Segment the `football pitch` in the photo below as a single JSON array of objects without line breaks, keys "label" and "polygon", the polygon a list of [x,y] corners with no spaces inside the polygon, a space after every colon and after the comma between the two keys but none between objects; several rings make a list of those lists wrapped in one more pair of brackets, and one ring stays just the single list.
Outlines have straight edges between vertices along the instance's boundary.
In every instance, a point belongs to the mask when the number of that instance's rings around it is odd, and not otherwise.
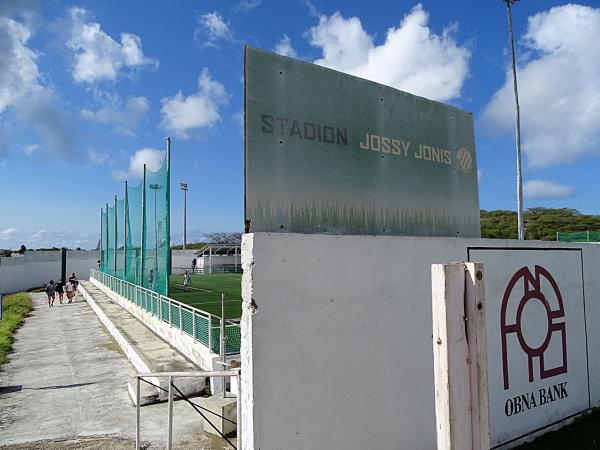
[{"label": "football pitch", "polygon": [[241,318],[241,274],[237,273],[226,273],[224,274],[196,274],[191,276],[191,283],[186,292],[183,285],[183,275],[171,275],[169,281],[169,297],[173,299],[221,317],[221,293],[225,294],[225,317],[228,319]]}]

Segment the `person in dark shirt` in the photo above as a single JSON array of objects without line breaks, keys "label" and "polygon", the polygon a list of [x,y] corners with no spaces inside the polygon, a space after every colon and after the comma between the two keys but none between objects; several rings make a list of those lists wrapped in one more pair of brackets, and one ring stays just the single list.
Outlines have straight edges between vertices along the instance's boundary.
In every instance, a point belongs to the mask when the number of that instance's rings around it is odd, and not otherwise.
[{"label": "person in dark shirt", "polygon": [[50,280],[49,284],[46,287],[46,292],[48,299],[48,305],[49,307],[53,307],[53,305],[55,297],[56,287],[53,280]]},{"label": "person in dark shirt", "polygon": [[58,295],[60,304],[64,303],[63,302],[64,286],[64,282],[61,278],[56,284],[56,292]]},{"label": "person in dark shirt", "polygon": [[79,282],[77,278],[76,273],[73,272],[70,277],[69,280],[74,286],[74,289],[77,290],[78,284]]}]

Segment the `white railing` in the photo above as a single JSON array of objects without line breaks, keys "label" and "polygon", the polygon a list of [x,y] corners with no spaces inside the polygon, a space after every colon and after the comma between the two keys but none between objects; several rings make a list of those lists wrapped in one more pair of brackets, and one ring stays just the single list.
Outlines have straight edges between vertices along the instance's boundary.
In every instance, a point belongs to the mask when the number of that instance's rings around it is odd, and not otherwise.
[{"label": "white railing", "polygon": [[[219,332],[221,317],[215,315],[162,295],[151,290],[99,271],[95,269],[91,269],[90,277],[96,280],[111,290],[124,297],[161,320],[189,335],[198,342],[210,348],[213,353],[220,353],[221,339]],[[224,331],[226,342],[227,354],[239,354],[240,342],[241,337],[239,319],[237,320],[224,320]]]},{"label": "white railing", "polygon": [[[166,377],[168,378],[168,411],[167,434],[167,450],[172,450],[173,408],[173,402],[174,396],[189,403],[203,418],[212,427],[235,449],[241,449],[241,389],[241,372],[239,368],[230,370],[218,371],[192,372],[162,372],[142,374],[136,374],[136,450],[141,450],[141,419],[140,396],[140,382],[143,381],[152,385],[157,388],[162,389],[148,381],[147,379]],[[228,377],[231,385],[231,379],[236,377],[237,383],[236,408],[236,446],[207,418],[205,414],[215,414],[226,421],[231,422],[231,420],[227,418],[210,411],[191,401],[177,389],[173,382],[174,378],[188,378],[191,377],[212,377],[223,378],[223,385],[225,389],[226,384],[225,382]],[[173,393],[174,389],[178,391],[178,395]],[[226,396],[227,392],[223,389],[223,395]],[[205,413],[200,410],[204,409]]]}]

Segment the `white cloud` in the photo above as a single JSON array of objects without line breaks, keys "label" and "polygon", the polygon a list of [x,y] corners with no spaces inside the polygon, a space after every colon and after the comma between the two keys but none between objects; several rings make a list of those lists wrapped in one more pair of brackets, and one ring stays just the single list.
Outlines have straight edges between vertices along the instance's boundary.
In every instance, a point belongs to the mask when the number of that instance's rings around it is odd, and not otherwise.
[{"label": "white cloud", "polygon": [[199,42],[202,47],[209,47],[218,48],[218,41],[233,41],[233,33],[229,25],[218,12],[215,11],[204,14],[198,18],[198,26],[195,31],[195,39]]},{"label": "white cloud", "polygon": [[110,154],[106,152],[104,152],[93,150],[88,150],[87,155],[90,162],[95,165],[103,165],[109,162],[110,160]]},{"label": "white cloud", "polygon": [[16,228],[8,228],[0,232],[0,233],[3,237],[12,235],[18,232],[19,230]]},{"label": "white cloud", "polygon": [[36,152],[40,149],[40,145],[36,144],[31,144],[23,147],[23,153],[29,156]]},{"label": "white cloud", "polygon": [[165,158],[165,152],[152,148],[143,148],[136,151],[130,158],[128,170],[124,171],[117,171],[113,172],[113,177],[121,181],[129,179],[138,179],[143,177],[143,166],[146,164],[147,171],[157,172],[162,166]]},{"label": "white cloud", "polygon": [[[568,4],[539,13],[529,18],[527,32],[522,40],[528,56],[518,69],[519,98],[521,107],[523,149],[530,167],[542,167],[569,162],[591,153],[600,154],[600,148],[597,144],[600,134],[600,41],[600,9],[572,4]],[[514,105],[512,75],[508,68],[505,84],[496,92],[484,111],[483,118],[490,133],[498,135],[514,133]]]},{"label": "white cloud", "polygon": [[262,2],[262,0],[239,0],[234,6],[234,10],[237,12],[247,12],[254,9],[259,6]]},{"label": "white cloud", "polygon": [[114,125],[119,133],[131,136],[135,136],[139,124],[143,120],[150,108],[150,101],[145,97],[141,96],[137,97],[132,96],[127,98],[124,104],[120,98],[115,98],[108,104],[97,111],[92,111],[84,108],[81,112],[84,117],[99,123],[105,124]]},{"label": "white cloud", "polygon": [[282,36],[275,46],[273,50],[274,52],[279,54],[285,56],[296,58],[297,54],[295,50],[291,44],[291,40],[287,34],[283,34]]},{"label": "white cloud", "polygon": [[[67,157],[71,156],[75,141],[75,129],[69,117],[68,110],[53,89],[40,83],[42,76],[37,65],[37,53],[27,45],[33,34],[30,27],[7,16],[0,16],[0,114],[9,107],[15,112],[14,118],[23,126],[35,130],[43,140],[47,149]],[[25,14],[30,2],[9,2],[6,11]],[[8,130],[16,124],[11,122],[10,126],[4,123],[0,130],[3,138],[7,139]],[[8,146],[0,143],[0,153],[7,153]],[[26,154],[35,150],[32,146],[23,148]]]},{"label": "white cloud", "polygon": [[137,69],[145,66],[158,67],[158,61],[143,55],[141,40],[139,36],[125,32],[121,33],[121,44],[116,41],[102,30],[99,23],[88,21],[88,14],[85,9],[76,7],[69,9],[72,25],[70,37],[66,46],[73,51],[75,60],[72,69],[72,75],[74,80],[79,83],[92,83],[103,80],[116,80],[120,69]]},{"label": "white cloud", "polygon": [[572,187],[555,183],[547,180],[536,179],[525,182],[523,188],[524,197],[528,199],[561,199],[570,197],[574,195],[575,189]]},{"label": "white cloud", "polygon": [[37,54],[27,46],[27,43],[31,37],[32,33],[25,25],[6,17],[0,17],[0,113],[18,99],[38,86],[39,70],[36,62]]},{"label": "white cloud", "polygon": [[98,234],[86,232],[76,229],[53,230],[39,229],[30,229],[24,230],[13,228],[9,228],[10,233],[0,232],[0,248],[17,249],[23,244],[29,249],[41,248],[64,247],[73,249],[79,247],[86,249],[95,249],[97,245],[99,238]]},{"label": "white cloud", "polygon": [[21,123],[33,128],[41,137],[47,148],[66,158],[70,158],[73,154],[76,139],[75,135],[76,131],[69,113],[62,104],[58,96],[53,89],[36,86],[31,92],[23,96],[13,105],[17,116]]},{"label": "white cloud", "polygon": [[392,27],[387,30],[385,42],[380,45],[376,45],[373,38],[363,28],[359,18],[355,17],[346,19],[337,11],[331,16],[320,15],[318,24],[310,29],[307,34],[311,45],[321,48],[323,56],[314,63],[397,88],[414,94],[441,101],[446,101],[460,96],[461,90],[469,71],[470,51],[464,46],[460,46],[454,38],[456,26],[447,26],[440,35],[435,35],[428,26],[428,14],[419,3],[403,19],[398,28]]},{"label": "white cloud", "polygon": [[180,138],[185,139],[189,138],[192,132],[213,127],[220,119],[219,106],[227,104],[229,96],[224,86],[211,78],[209,71],[205,67],[200,74],[198,80],[198,92],[185,97],[180,91],[172,97],[166,97],[161,100],[163,106],[161,110],[162,117],[161,126],[170,131]]}]

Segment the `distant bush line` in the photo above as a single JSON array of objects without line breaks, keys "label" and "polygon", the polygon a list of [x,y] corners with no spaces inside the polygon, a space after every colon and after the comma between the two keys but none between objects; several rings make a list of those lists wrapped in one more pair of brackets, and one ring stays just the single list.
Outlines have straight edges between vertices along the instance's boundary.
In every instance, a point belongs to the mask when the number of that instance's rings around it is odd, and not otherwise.
[{"label": "distant bush line", "polygon": [[[539,240],[556,241],[557,232],[562,233],[593,231],[600,231],[600,215],[585,215],[575,209],[565,208],[547,208],[537,207],[526,210],[524,214],[526,233],[526,240]],[[486,211],[481,210],[481,234],[484,238],[507,239],[517,239],[517,215],[515,211],[501,210]]]}]

